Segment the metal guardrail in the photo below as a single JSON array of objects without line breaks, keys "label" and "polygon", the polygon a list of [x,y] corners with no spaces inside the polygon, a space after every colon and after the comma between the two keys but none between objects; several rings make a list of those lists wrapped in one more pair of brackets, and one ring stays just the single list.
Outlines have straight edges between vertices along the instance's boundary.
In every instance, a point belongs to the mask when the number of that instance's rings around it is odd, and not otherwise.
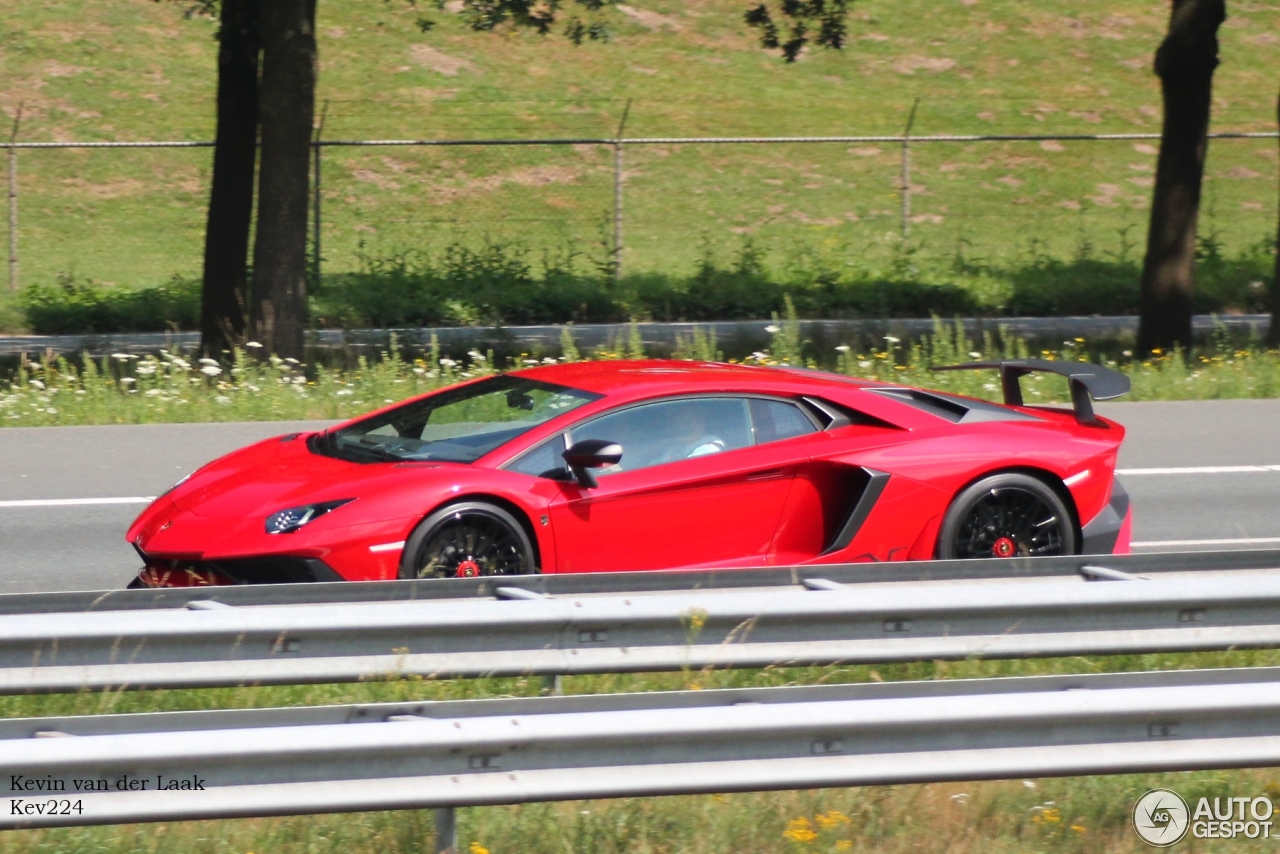
[{"label": "metal guardrail", "polygon": [[241,586],[0,594],[0,615],[180,608],[193,601],[215,601],[234,606],[446,600],[493,597],[497,587],[515,588],[551,596],[784,587],[795,587],[814,577],[849,585],[892,582],[967,581],[1078,577],[1083,566],[1099,564],[1125,573],[1153,576],[1178,573],[1215,573],[1248,570],[1280,570],[1280,549],[1260,549],[1095,556],[1082,555],[1058,557],[840,564],[769,568],[557,574],[463,579],[252,585]]},{"label": "metal guardrail", "polygon": [[[630,323],[483,327],[471,326],[364,329],[320,329],[307,331],[307,346],[323,350],[343,350],[375,356],[391,347],[393,336],[397,347],[429,348],[434,337],[444,353],[461,353],[471,348],[559,353],[562,333],[568,328],[577,347],[585,349],[615,346],[630,333]],[[199,346],[199,331],[59,335],[0,335],[0,356],[53,353],[97,356],[120,352],[143,353],[166,349],[193,350]],[[958,323],[968,334],[980,337],[984,331],[998,331],[1034,340],[1085,337],[1091,339],[1134,335],[1139,324],[1137,315],[1112,316],[993,317],[963,317],[947,323]],[[649,322],[636,324],[644,346],[655,353],[669,352],[695,332],[714,336],[721,346],[746,352],[767,346],[770,335],[764,330],[772,321]],[[802,335],[825,346],[890,335],[909,338],[932,334],[938,325],[934,318],[873,317],[837,320],[800,320]],[[1198,340],[1221,328],[1238,335],[1265,335],[1271,318],[1268,314],[1193,315],[1193,334]]]},{"label": "metal guardrail", "polygon": [[[1079,585],[1056,580],[847,587],[827,577],[806,578],[798,588],[549,596],[512,585],[491,591],[501,598],[328,604],[231,606],[213,601],[191,601],[185,608],[5,616],[0,637],[0,693],[336,682],[416,676],[451,677],[653,671],[716,668],[1164,652],[1280,646],[1280,573]],[[1094,578],[1130,577],[1111,568],[1087,571]]]},{"label": "metal guardrail", "polygon": [[[1280,764],[1280,668],[1240,669],[528,699],[112,716],[6,721],[0,729],[0,784],[10,800],[0,819],[5,828],[514,803],[568,799],[682,794],[1018,777],[1234,768]],[[76,790],[75,781],[93,781],[94,791]],[[168,780],[187,788],[155,791]]]}]

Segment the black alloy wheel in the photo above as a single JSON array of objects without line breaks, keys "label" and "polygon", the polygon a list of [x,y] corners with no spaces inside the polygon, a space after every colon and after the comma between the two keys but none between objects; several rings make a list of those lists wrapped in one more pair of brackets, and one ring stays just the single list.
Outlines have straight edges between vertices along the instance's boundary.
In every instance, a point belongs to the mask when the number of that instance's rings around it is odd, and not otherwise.
[{"label": "black alloy wheel", "polygon": [[1028,475],[1010,473],[986,477],[962,491],[951,504],[939,534],[938,557],[944,559],[999,558],[1065,555],[1076,554],[1077,540],[1073,517],[1059,495],[1045,483]]},{"label": "black alloy wheel", "polygon": [[410,579],[437,578],[469,578],[483,576],[531,574],[538,571],[531,541],[523,526],[506,510],[485,502],[464,502],[443,508],[428,516],[414,531],[406,542],[400,566],[400,577]]}]

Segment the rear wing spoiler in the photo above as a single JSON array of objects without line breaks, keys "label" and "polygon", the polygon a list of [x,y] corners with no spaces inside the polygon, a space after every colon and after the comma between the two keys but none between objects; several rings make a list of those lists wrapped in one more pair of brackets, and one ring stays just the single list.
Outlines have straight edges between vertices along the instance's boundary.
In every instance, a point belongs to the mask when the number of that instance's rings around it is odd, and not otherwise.
[{"label": "rear wing spoiler", "polygon": [[1092,400],[1107,400],[1122,396],[1130,391],[1131,383],[1128,377],[1117,371],[1089,363],[1038,359],[1000,360],[933,367],[935,371],[958,370],[997,369],[1000,373],[1005,405],[1022,406],[1024,402],[1019,380],[1022,376],[1034,372],[1053,373],[1067,378],[1077,421],[1082,424],[1095,425],[1100,423],[1093,409]]}]

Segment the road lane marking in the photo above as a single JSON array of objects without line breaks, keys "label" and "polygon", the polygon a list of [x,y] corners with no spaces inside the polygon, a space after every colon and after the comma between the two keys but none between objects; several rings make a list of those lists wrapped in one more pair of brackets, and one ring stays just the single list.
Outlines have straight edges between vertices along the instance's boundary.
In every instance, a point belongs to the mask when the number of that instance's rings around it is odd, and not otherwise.
[{"label": "road lane marking", "polygon": [[155,500],[155,496],[147,497],[137,496],[133,497],[85,498],[25,500],[16,500],[0,501],[0,509],[76,506],[110,505],[148,504]]},{"label": "road lane marking", "polygon": [[1115,474],[1125,476],[1211,474],[1260,473],[1280,473],[1280,465],[1235,465],[1231,466],[1168,467],[1117,469]]},{"label": "road lane marking", "polygon": [[1280,544],[1280,537],[1269,537],[1263,538],[1211,539],[1187,540],[1151,541],[1133,542],[1129,545],[1134,548],[1168,547],[1234,545],[1265,544]]}]

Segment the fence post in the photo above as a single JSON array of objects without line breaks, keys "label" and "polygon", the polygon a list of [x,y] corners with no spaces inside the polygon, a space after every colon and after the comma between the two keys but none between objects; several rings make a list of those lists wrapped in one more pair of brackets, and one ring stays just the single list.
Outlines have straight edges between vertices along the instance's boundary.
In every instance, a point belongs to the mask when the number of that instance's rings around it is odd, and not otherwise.
[{"label": "fence post", "polygon": [[457,854],[457,840],[456,813],[454,807],[443,807],[434,809],[435,823],[435,854]]},{"label": "fence post", "polygon": [[615,285],[620,283],[622,271],[623,229],[623,135],[632,100],[628,98],[615,136],[614,149],[614,222],[613,245],[613,268]]},{"label": "fence post", "polygon": [[17,167],[17,150],[15,145],[24,104],[20,102],[16,111],[7,153],[8,170],[8,275],[10,292],[18,291],[18,206]]},{"label": "fence post", "polygon": [[909,239],[910,233],[911,201],[911,183],[910,136],[920,98],[917,95],[913,102],[902,138],[901,171],[901,234],[904,241]]},{"label": "fence post", "polygon": [[321,265],[321,139],[329,102],[326,100],[322,109],[313,144],[314,172],[313,227],[312,287],[320,287]]}]

